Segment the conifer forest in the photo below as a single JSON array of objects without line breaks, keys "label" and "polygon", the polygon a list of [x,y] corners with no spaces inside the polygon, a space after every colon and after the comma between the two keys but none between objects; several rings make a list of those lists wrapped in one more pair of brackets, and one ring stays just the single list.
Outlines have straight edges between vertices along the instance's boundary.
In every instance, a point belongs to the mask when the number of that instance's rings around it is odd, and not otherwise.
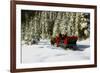
[{"label": "conifer forest", "polygon": [[62,33],[67,32],[68,37],[69,36],[73,35],[78,36],[78,40],[84,40],[90,37],[90,13],[78,12],[72,12],[56,11],[44,11],[28,10],[21,10],[21,39],[22,41],[26,41],[27,45],[28,44],[32,41],[33,37],[35,40],[35,38],[44,39],[50,39],[51,37],[55,37],[57,33]]}]

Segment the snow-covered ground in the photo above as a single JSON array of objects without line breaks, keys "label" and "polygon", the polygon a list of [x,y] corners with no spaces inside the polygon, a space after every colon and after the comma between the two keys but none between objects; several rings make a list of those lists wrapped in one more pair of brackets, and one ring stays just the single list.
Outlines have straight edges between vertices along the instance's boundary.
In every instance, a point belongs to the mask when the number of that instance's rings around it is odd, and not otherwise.
[{"label": "snow-covered ground", "polygon": [[81,51],[77,50],[78,51],[70,50],[71,49],[64,50],[63,48],[50,45],[50,44],[49,40],[40,40],[40,42],[36,45],[24,45],[26,44],[22,45],[22,63],[27,63],[42,62],[52,62],[67,61],[73,61],[84,60],[88,60],[90,57],[90,52],[89,43],[89,39],[82,41],[78,41],[77,44],[79,48]]}]

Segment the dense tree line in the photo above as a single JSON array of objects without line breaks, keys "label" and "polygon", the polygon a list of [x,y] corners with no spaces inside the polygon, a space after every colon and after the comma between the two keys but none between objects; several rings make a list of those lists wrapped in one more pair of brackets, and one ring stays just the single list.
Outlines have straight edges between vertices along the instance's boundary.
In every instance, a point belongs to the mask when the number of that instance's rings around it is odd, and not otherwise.
[{"label": "dense tree line", "polygon": [[21,39],[29,42],[34,38],[38,38],[36,37],[44,39],[50,39],[51,36],[54,36],[52,37],[56,36],[57,33],[60,33],[67,32],[68,36],[74,35],[79,37],[79,40],[85,39],[89,37],[90,31],[90,15],[89,13],[77,12],[66,12],[50,11],[37,11],[25,10],[21,10]]}]

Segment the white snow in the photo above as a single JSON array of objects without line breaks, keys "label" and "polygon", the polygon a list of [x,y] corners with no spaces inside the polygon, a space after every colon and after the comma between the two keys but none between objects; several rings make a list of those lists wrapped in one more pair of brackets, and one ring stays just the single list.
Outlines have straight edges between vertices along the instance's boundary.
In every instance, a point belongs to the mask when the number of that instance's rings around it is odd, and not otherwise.
[{"label": "white snow", "polygon": [[84,60],[88,60],[90,57],[90,52],[89,43],[89,39],[86,40],[82,41],[78,41],[77,43],[78,47],[83,51],[76,50],[78,51],[69,50],[71,49],[64,50],[63,48],[50,45],[50,44],[49,40],[39,40],[41,41],[37,44],[33,45],[24,45],[26,44],[22,45],[22,63],[27,63],[42,62],[52,62],[67,61],[73,61]]}]

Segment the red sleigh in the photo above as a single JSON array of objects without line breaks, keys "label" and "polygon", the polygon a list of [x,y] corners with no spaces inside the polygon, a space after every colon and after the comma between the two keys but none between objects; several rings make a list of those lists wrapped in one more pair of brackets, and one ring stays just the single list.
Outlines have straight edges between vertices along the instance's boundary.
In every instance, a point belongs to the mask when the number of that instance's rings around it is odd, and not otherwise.
[{"label": "red sleigh", "polygon": [[76,43],[78,39],[78,37],[76,36],[65,36],[65,38],[63,39],[60,37],[56,36],[55,38],[51,38],[51,44],[54,45],[54,44],[58,47],[62,47],[66,49],[67,48],[73,49],[76,50],[77,48],[77,43]]}]

